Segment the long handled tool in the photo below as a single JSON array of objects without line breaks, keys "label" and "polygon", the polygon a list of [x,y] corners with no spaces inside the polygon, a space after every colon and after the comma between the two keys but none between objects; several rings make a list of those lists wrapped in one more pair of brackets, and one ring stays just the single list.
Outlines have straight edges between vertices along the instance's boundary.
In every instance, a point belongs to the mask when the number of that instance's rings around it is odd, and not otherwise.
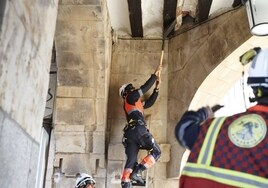
[{"label": "long handled tool", "polygon": [[168,36],[175,26],[176,22],[176,18],[165,31],[163,31],[162,43],[161,56],[160,61],[160,65],[162,65],[164,54],[164,46],[166,37]]}]

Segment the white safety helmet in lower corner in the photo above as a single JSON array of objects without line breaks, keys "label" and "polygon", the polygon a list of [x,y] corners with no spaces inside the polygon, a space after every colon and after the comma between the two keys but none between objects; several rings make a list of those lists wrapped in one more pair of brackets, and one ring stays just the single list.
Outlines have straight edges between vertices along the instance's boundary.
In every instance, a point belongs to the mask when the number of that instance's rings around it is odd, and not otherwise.
[{"label": "white safety helmet in lower corner", "polygon": [[96,183],[92,176],[85,173],[79,173],[77,178],[76,181],[75,188],[78,188],[84,186],[88,184],[95,185]]},{"label": "white safety helmet in lower corner", "polygon": [[261,50],[254,58],[252,62],[250,67],[249,67],[247,84],[252,87],[256,87],[260,86],[264,87],[268,87],[268,49],[263,49],[265,50]]}]

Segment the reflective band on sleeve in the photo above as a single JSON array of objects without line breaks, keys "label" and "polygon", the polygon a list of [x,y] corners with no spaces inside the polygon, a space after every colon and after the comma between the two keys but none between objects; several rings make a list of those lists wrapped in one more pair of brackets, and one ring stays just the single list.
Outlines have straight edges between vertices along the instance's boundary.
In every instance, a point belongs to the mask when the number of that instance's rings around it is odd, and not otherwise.
[{"label": "reflective band on sleeve", "polygon": [[140,88],[138,91],[140,96],[144,95],[143,94],[142,90]]},{"label": "reflective band on sleeve", "polygon": [[249,188],[267,188],[268,186],[268,180],[265,178],[245,173],[239,172],[233,170],[229,170],[210,166],[199,164],[191,163],[187,163],[184,168],[182,174],[191,177],[198,177],[208,179],[212,181],[234,186],[238,187]]},{"label": "reflective band on sleeve", "polygon": [[203,164],[210,165],[212,158],[213,153],[217,137],[221,127],[226,117],[221,117],[213,120],[213,121],[208,129],[206,136],[198,157],[197,163],[199,164]]},{"label": "reflective band on sleeve", "polygon": [[192,125],[192,121],[186,121],[182,123],[179,129],[179,134],[178,132],[179,139],[182,145],[183,146],[188,148],[189,149],[186,142],[183,137],[185,133],[185,131],[188,127]]}]

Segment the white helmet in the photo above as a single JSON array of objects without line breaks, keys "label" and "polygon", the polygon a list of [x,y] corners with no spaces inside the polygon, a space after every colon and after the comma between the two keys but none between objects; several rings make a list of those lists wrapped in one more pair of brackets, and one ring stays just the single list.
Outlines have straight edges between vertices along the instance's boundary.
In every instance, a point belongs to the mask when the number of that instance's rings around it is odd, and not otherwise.
[{"label": "white helmet", "polygon": [[88,184],[95,185],[96,183],[92,176],[89,175],[85,173],[80,173],[77,178],[76,181],[76,183],[75,188],[80,188],[78,187],[84,186]]},{"label": "white helmet", "polygon": [[249,69],[248,76],[248,82],[247,80],[248,85],[252,87],[259,86],[268,87],[268,49],[263,49],[265,50],[262,50],[255,56],[251,65]]},{"label": "white helmet", "polygon": [[119,90],[119,95],[122,99],[126,90],[127,89],[129,89],[126,87],[131,86],[130,88],[134,88],[132,84],[131,83],[127,83],[123,85],[122,85]]}]

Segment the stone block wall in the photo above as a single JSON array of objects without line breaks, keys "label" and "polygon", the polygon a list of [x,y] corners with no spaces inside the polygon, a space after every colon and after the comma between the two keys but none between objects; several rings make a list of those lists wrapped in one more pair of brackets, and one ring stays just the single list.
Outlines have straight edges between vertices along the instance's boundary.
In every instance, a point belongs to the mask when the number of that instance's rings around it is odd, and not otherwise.
[{"label": "stone block wall", "polygon": [[57,23],[55,36],[55,40],[57,64],[57,76],[58,74],[55,113],[55,155],[53,164],[54,168],[54,183],[53,187],[73,187],[75,184],[76,174],[81,172],[91,174],[97,182],[97,187],[106,187],[105,135],[107,114],[108,92],[110,75],[111,47],[112,40],[110,23],[106,5],[106,1],[93,0],[85,1],[61,0],[59,4]]},{"label": "stone block wall", "polygon": [[3,0],[0,4],[0,100],[0,159],[1,163],[0,176],[0,183],[1,187],[15,187],[19,185],[22,188],[31,188],[35,187],[37,172],[40,139],[47,94],[49,79],[49,73],[51,61],[51,57],[56,20],[58,0],[39,1],[31,0],[24,1],[8,0]]},{"label": "stone block wall", "polygon": [[[27,133],[23,130],[21,126],[17,123],[7,114],[1,108],[0,113],[0,151],[1,153],[0,158],[1,164],[0,177],[0,181],[1,187],[16,187],[19,182],[20,187],[25,188],[34,188],[36,177],[38,156],[39,148],[39,144]],[[14,181],[14,177],[16,177],[16,181]]]},{"label": "stone block wall", "polygon": [[57,9],[57,1],[48,1],[45,3],[37,2],[33,0],[25,2],[7,1],[0,34],[0,42],[1,46],[0,53],[1,62],[0,69],[0,102],[2,109],[21,125],[23,129],[33,137],[37,141],[39,140],[41,127],[45,108],[47,91],[48,87],[52,48],[55,29]]}]

